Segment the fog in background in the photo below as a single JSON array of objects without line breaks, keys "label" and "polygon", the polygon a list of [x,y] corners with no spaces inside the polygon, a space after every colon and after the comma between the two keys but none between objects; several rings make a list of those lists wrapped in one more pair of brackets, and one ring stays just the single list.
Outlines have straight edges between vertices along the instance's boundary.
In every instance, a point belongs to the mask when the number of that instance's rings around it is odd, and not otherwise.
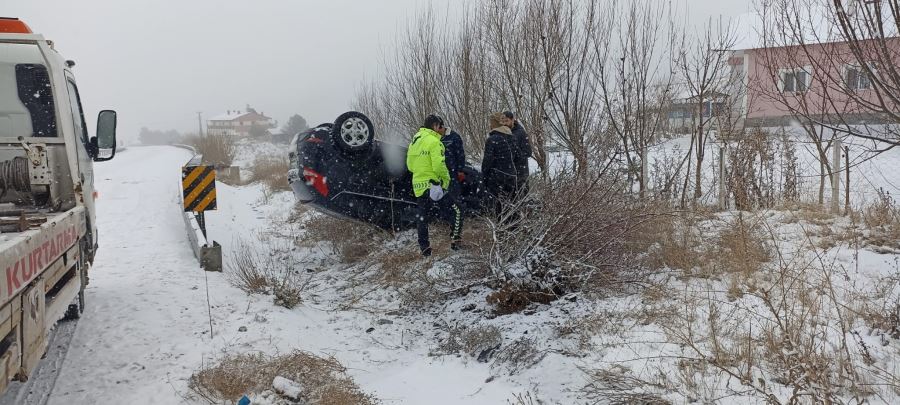
[{"label": "fog in background", "polygon": [[[54,41],[62,56],[76,61],[75,73],[91,128],[99,110],[109,108],[119,111],[119,138],[134,143],[141,127],[197,132],[199,111],[205,119],[229,110],[242,109],[249,105],[278,121],[280,128],[292,114],[301,113],[311,125],[332,120],[348,108],[361,81],[378,75],[383,54],[392,52],[395,35],[429,5],[452,16],[465,0],[257,0],[253,1],[193,0],[3,0],[0,16],[21,18],[36,32]],[[672,0],[673,6],[688,12],[694,24],[712,17],[734,18],[752,9],[748,0]],[[452,17],[447,21],[435,21],[435,25],[452,23]]]}]

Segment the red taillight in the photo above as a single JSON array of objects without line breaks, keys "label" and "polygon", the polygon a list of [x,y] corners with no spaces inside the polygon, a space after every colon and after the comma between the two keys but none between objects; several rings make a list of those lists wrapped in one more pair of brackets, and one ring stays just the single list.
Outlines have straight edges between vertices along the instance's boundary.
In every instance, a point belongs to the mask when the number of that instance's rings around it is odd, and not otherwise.
[{"label": "red taillight", "polygon": [[303,172],[303,176],[306,180],[307,185],[311,186],[323,196],[326,197],[328,196],[329,192],[327,184],[327,180],[325,177],[309,168],[304,168]]},{"label": "red taillight", "polygon": [[313,137],[311,136],[305,140],[306,142],[317,143],[321,143],[324,141],[320,138]]},{"label": "red taillight", "polygon": [[0,17],[0,33],[12,33],[31,34],[32,32],[28,25],[21,21],[16,18],[10,18]]}]

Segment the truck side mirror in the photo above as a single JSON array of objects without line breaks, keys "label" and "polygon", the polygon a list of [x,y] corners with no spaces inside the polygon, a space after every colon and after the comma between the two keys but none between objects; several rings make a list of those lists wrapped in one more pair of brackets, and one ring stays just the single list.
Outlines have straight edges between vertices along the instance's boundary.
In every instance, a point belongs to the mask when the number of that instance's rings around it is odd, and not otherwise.
[{"label": "truck side mirror", "polygon": [[98,114],[96,136],[90,140],[90,153],[94,161],[98,162],[112,160],[115,154],[117,144],[116,139],[117,112],[110,110],[103,110]]}]

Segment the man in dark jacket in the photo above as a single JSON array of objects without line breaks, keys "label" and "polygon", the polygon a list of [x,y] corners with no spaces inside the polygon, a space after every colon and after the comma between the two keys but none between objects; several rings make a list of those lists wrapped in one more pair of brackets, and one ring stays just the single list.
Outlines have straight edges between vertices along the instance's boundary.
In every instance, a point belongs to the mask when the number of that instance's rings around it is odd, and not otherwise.
[{"label": "man in dark jacket", "polygon": [[448,168],[451,180],[449,191],[450,195],[457,201],[461,192],[460,177],[462,174],[462,170],[466,163],[464,147],[463,141],[460,135],[447,126],[447,134],[441,140],[445,147],[445,161]]},{"label": "man in dark jacket", "polygon": [[532,149],[528,135],[520,123],[516,118],[514,113],[510,111],[503,112],[502,124],[510,128],[512,132],[512,138],[518,153],[515,164],[516,168],[517,183],[516,188],[524,194],[527,193],[527,181],[530,174],[529,163],[529,159],[532,155]]},{"label": "man in dark jacket", "polygon": [[514,196],[518,185],[516,166],[516,162],[518,158],[518,149],[515,144],[511,129],[501,124],[502,114],[491,115],[490,125],[492,129],[486,141],[481,170],[483,174],[485,188],[493,198],[495,211],[499,215],[504,204],[508,204]]}]

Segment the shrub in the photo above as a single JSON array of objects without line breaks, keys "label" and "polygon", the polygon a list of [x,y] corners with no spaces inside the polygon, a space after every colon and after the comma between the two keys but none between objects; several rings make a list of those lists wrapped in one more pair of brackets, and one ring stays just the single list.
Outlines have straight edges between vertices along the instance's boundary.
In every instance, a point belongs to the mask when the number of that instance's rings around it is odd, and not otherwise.
[{"label": "shrub", "polygon": [[227,135],[206,135],[188,139],[188,142],[198,150],[196,151],[203,156],[203,164],[222,166],[231,166],[237,151],[235,138]]},{"label": "shrub", "polygon": [[754,218],[746,221],[744,213],[740,213],[721,231],[713,249],[715,254],[711,255],[717,267],[726,272],[737,272],[747,275],[754,273],[765,263],[771,260],[770,246],[766,243],[761,229],[764,219]]},{"label": "shrub", "polygon": [[250,168],[251,175],[248,181],[252,183],[260,182],[273,191],[290,191],[290,186],[288,180],[287,173],[290,167],[287,157],[266,156],[256,157]]},{"label": "shrub", "polygon": [[629,249],[628,238],[634,229],[653,216],[636,198],[624,192],[624,183],[608,172],[574,174],[564,173],[546,181],[536,181],[527,197],[506,206],[501,218],[488,218],[488,242],[479,247],[481,257],[500,284],[500,289],[488,299],[499,306],[500,313],[521,310],[531,301],[548,302],[567,292],[587,290],[597,291],[614,284],[621,286],[639,272],[635,253]]},{"label": "shrub", "polygon": [[447,330],[447,337],[437,349],[438,354],[456,354],[461,353],[466,354],[483,362],[487,362],[499,348],[502,343],[502,333],[497,327],[488,325],[477,325],[475,326],[467,326],[449,327]]},{"label": "shrub", "polygon": [[496,355],[495,367],[502,367],[506,369],[510,375],[514,375],[532,368],[542,361],[546,354],[546,351],[537,350],[535,338],[522,337],[503,347]]},{"label": "shrub", "polygon": [[289,248],[274,246],[259,240],[252,242],[242,240],[237,242],[226,266],[226,275],[232,284],[250,294],[274,294],[274,304],[291,309],[302,301],[302,293],[310,283],[310,279],[303,279],[299,270],[301,267],[298,262],[292,255]]}]

